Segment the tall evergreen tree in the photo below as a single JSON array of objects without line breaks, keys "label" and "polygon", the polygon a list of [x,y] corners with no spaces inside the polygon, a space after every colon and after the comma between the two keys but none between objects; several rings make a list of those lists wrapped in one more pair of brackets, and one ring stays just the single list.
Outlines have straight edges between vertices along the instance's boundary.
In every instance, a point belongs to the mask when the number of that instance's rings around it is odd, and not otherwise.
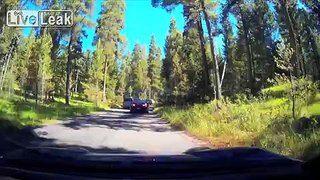
[{"label": "tall evergreen tree", "polygon": [[93,98],[97,106],[101,99],[99,95],[101,91],[99,85],[101,81],[103,78],[103,73],[102,69],[104,61],[104,54],[103,50],[104,50],[100,40],[98,38],[96,46],[97,48],[93,55],[93,57],[90,64],[89,73],[89,77],[88,82],[89,82],[86,86],[87,95],[88,94]]},{"label": "tall evergreen tree", "polygon": [[67,54],[66,75],[65,104],[67,105],[71,104],[70,103],[71,81],[72,66],[72,62],[74,59],[74,55],[77,41],[79,37],[84,35],[85,37],[85,31],[81,31],[83,27],[88,27],[92,26],[92,23],[87,16],[91,13],[92,1],[83,1],[71,0],[67,0],[65,1],[64,2],[64,7],[68,9],[73,9],[73,15],[74,15],[73,19],[73,24],[68,33],[69,41],[68,39]]},{"label": "tall evergreen tree", "polygon": [[182,33],[177,30],[176,23],[175,19],[171,19],[169,31],[169,34],[167,35],[165,47],[165,58],[163,61],[162,75],[165,80],[165,90],[166,98],[171,99],[172,97],[175,103],[180,102],[185,99],[189,90],[188,81],[186,71],[186,63],[184,62],[182,53],[183,51],[182,47],[183,43],[183,38]]},{"label": "tall evergreen tree", "polygon": [[139,98],[146,98],[147,96],[147,89],[150,81],[147,75],[148,75],[148,64],[145,49],[146,48],[137,43],[134,48],[132,55],[131,66],[131,77],[130,84],[133,90],[133,93],[134,97]]},{"label": "tall evergreen tree", "polygon": [[154,99],[157,97],[162,87],[161,82],[161,52],[160,48],[156,45],[155,37],[153,34],[152,36],[149,48],[148,65],[148,77],[150,80],[149,88],[149,92],[148,97]]},{"label": "tall evergreen tree", "polygon": [[[107,95],[111,93],[115,90],[116,82],[109,81],[114,78],[110,76],[116,76],[115,72],[117,63],[117,45],[120,39],[120,32],[124,26],[124,20],[125,0],[107,0],[102,3],[102,9],[100,13],[100,17],[98,20],[98,24],[96,28],[96,40],[97,38],[101,39],[101,42],[108,51],[105,51],[105,58],[104,67],[103,72],[104,70],[103,89],[103,100],[106,101]],[[107,92],[108,88],[111,91]],[[111,69],[111,71],[107,70]]]}]

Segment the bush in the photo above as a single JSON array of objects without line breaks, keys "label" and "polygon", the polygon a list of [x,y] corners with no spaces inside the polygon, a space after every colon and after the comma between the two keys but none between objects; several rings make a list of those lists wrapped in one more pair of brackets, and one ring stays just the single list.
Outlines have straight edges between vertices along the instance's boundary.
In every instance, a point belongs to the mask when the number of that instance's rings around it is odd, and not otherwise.
[{"label": "bush", "polygon": [[92,85],[86,85],[85,88],[84,93],[86,97],[86,100],[97,103],[100,103],[102,100],[102,93],[101,91],[97,91],[96,87],[95,87]]},{"label": "bush", "polygon": [[116,96],[111,100],[110,105],[112,108],[122,108],[123,100],[123,96]]},{"label": "bush", "polygon": [[[173,125],[187,130],[192,134],[208,141],[216,147],[254,145],[274,151],[283,154],[298,158],[306,159],[320,153],[320,143],[315,141],[320,139],[319,127],[320,123],[319,116],[310,117],[310,114],[303,114],[308,118],[302,118],[298,120],[293,120],[291,109],[290,89],[288,89],[288,82],[282,79],[277,82],[275,86],[266,89],[262,91],[262,96],[268,95],[268,97],[248,98],[244,95],[238,95],[236,99],[231,100],[224,98],[220,101],[212,101],[206,104],[196,104],[192,106],[181,107],[173,106],[159,108],[158,112]],[[297,98],[300,108],[305,107],[311,103],[315,103],[319,103],[319,106],[312,104],[310,106],[319,107],[320,105],[319,100],[315,101],[316,93],[316,85],[310,81],[302,78],[299,82],[299,86]],[[320,109],[313,108],[319,115]],[[218,103],[220,108],[216,108]]]},{"label": "bush", "polygon": [[34,126],[44,124],[42,123],[54,122],[59,119],[62,119],[66,117],[74,116],[78,115],[87,114],[91,112],[100,110],[100,108],[96,107],[93,103],[87,102],[71,99],[69,107],[64,104],[64,99],[60,98],[55,98],[56,102],[45,104],[40,104],[36,105],[34,100],[24,101],[22,97],[18,96],[15,96],[10,98],[4,97],[0,97],[0,128],[4,126],[2,119],[9,121],[19,127],[26,126]]},{"label": "bush", "polygon": [[262,90],[261,91],[261,95],[267,99],[272,98],[277,98],[286,97],[290,95],[290,82],[288,78],[286,76],[282,75],[276,75],[274,79],[270,80],[269,78],[269,82],[271,85],[271,87],[266,88]]}]

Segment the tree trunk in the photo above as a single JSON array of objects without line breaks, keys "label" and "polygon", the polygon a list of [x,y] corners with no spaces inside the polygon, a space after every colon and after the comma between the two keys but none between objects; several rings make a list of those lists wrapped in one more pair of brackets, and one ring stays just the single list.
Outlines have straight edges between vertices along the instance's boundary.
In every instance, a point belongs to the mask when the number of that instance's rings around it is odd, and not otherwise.
[{"label": "tree trunk", "polygon": [[285,23],[289,31],[289,39],[291,47],[292,49],[293,47],[294,51],[292,57],[292,61],[294,65],[294,72],[295,76],[299,77],[300,76],[300,72],[299,70],[301,69],[299,55],[299,50],[297,41],[297,37],[293,26],[292,20],[289,13],[287,6],[287,0],[282,0],[281,2],[280,0],[281,6],[281,11],[282,11],[285,18]]},{"label": "tree trunk", "polygon": [[315,80],[320,80],[320,55],[319,55],[317,43],[316,43],[314,35],[310,27],[307,27],[307,32],[309,36],[309,41],[310,39],[312,50],[313,48],[315,62],[317,71],[317,74],[314,75],[315,78],[316,76]]},{"label": "tree trunk", "polygon": [[207,59],[205,49],[205,43],[202,24],[201,17],[200,13],[198,14],[197,27],[199,36],[201,52],[201,55],[203,67],[203,71],[204,83],[205,93],[206,95],[209,94],[209,75],[209,71]]},{"label": "tree trunk", "polygon": [[75,92],[78,93],[78,89],[79,79],[79,69],[76,70],[76,74],[75,87]]},{"label": "tree trunk", "polygon": [[224,63],[222,74],[221,79],[220,83],[221,81],[220,88],[221,88],[225,75],[227,63]]},{"label": "tree trunk", "polygon": [[4,58],[3,58],[5,63],[4,64],[3,68],[2,66],[0,81],[0,91],[4,90],[3,89],[5,79],[6,73],[6,72],[8,65],[9,57],[8,59],[9,54],[6,54]]},{"label": "tree trunk", "polygon": [[[299,45],[299,53],[300,51],[299,56],[299,60],[300,58],[299,64],[300,70],[303,77],[306,77],[307,73],[306,65],[307,67],[304,56],[304,52],[301,46]],[[297,40],[299,44],[301,44],[301,41],[299,37],[298,38]]]},{"label": "tree trunk", "polygon": [[42,68],[42,72],[41,87],[41,100],[43,104],[44,102],[44,92],[45,80],[44,76],[45,78],[44,68]]},{"label": "tree trunk", "polygon": [[28,90],[24,89],[24,98],[26,102],[27,100],[27,91]]},{"label": "tree trunk", "polygon": [[241,20],[243,25],[243,29],[245,37],[245,39],[244,37],[247,53],[247,58],[248,70],[249,82],[249,86],[250,90],[253,95],[256,95],[257,91],[256,93],[255,83],[256,84],[255,80],[255,76],[254,67],[253,56],[251,47],[250,42],[249,30],[246,19],[245,19],[243,11],[239,5],[240,12],[241,18]]},{"label": "tree trunk", "polygon": [[4,58],[5,60],[5,66],[3,67],[0,81],[0,91],[2,91],[4,84],[5,79],[9,64],[13,53],[18,40],[16,37],[14,37],[11,42],[9,51]]},{"label": "tree trunk", "polygon": [[5,15],[6,11],[7,13],[7,6],[2,0],[0,3],[0,10],[2,17],[0,17],[1,18],[0,21],[0,38],[2,38],[4,33],[5,25],[5,20],[6,22]]},{"label": "tree trunk", "polygon": [[65,99],[65,103],[66,105],[70,105],[70,86],[71,76],[72,60],[72,47],[74,30],[74,26],[72,26],[70,34],[70,38],[68,46],[68,55],[67,59],[66,76],[66,86]]},{"label": "tree trunk", "polygon": [[229,48],[228,43],[229,45],[228,38],[228,31],[230,31],[227,26],[227,22],[228,14],[232,6],[233,6],[239,1],[237,0],[232,0],[230,3],[230,0],[226,0],[227,4],[223,11],[222,16],[223,32],[224,39],[225,43],[225,47],[224,51],[225,55],[225,60],[228,64],[229,62],[229,55],[228,57],[229,52]]},{"label": "tree trunk", "polygon": [[295,109],[296,105],[295,96],[295,88],[293,82],[293,78],[291,70],[289,70],[289,74],[290,82],[291,90],[292,106],[292,114],[294,119],[296,119],[296,114]]},{"label": "tree trunk", "polygon": [[97,107],[98,105],[98,99],[99,87],[99,83],[97,78],[96,83],[96,94],[95,103]]},{"label": "tree trunk", "polygon": [[107,65],[108,67],[107,63],[108,59],[107,61],[107,54],[105,57],[104,68],[104,72],[103,87],[103,102],[106,102],[106,93],[107,79],[107,72],[108,74],[107,69],[108,68]]},{"label": "tree trunk", "polygon": [[35,96],[36,106],[38,103],[38,77],[39,65],[37,65],[36,71],[35,84],[36,88],[35,86]]},{"label": "tree trunk", "polygon": [[214,76],[215,80],[216,94],[216,98],[219,99],[220,99],[222,95],[221,91],[220,78],[219,70],[219,66],[216,56],[215,58],[214,45],[212,34],[212,31],[210,22],[209,18],[205,5],[204,0],[199,1],[201,2],[202,9],[204,16],[209,37],[210,45],[211,54],[213,62]]},{"label": "tree trunk", "polygon": [[296,47],[298,51],[295,53],[297,53],[299,69],[302,75],[303,76],[305,77],[307,73],[306,64],[304,54],[301,43],[301,39],[299,35],[296,34],[300,34],[299,33],[296,22],[293,17],[292,13],[288,12],[289,16],[290,19],[292,24],[293,30],[293,32],[295,36]]},{"label": "tree trunk", "polygon": [[50,57],[51,55],[51,59],[54,63],[56,61],[59,51],[61,37],[61,33],[60,30],[56,30],[55,28],[54,32],[51,33],[52,45],[51,52]]},{"label": "tree trunk", "polygon": [[[227,26],[227,19],[229,11],[231,7],[232,6],[238,1],[236,0],[235,0],[230,3],[229,0],[227,0],[227,5],[225,9],[223,11],[222,17],[223,31],[224,41],[225,45],[224,50],[225,59],[222,75],[220,82],[221,89],[222,87],[223,81],[225,76],[226,68],[227,62],[228,64],[228,65],[232,70],[233,66],[232,62],[229,64],[229,44],[228,33],[230,30]],[[232,61],[233,60],[231,58],[230,61]]]}]

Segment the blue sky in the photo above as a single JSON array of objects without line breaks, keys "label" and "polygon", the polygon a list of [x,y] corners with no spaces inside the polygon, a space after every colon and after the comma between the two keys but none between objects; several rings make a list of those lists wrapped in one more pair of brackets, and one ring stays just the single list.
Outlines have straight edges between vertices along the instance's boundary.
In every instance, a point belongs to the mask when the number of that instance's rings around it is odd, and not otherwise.
[{"label": "blue sky", "polygon": [[[126,36],[129,43],[128,47],[131,52],[136,42],[138,42],[146,47],[148,53],[148,47],[151,40],[152,33],[155,35],[157,44],[163,49],[165,43],[165,39],[169,29],[170,20],[173,16],[177,22],[177,28],[182,31],[184,26],[184,20],[182,12],[182,6],[178,6],[173,12],[169,13],[163,9],[159,8],[152,8],[150,0],[126,0],[125,22],[125,26],[123,30],[122,29],[122,34]],[[93,39],[94,33],[94,29],[86,29],[88,34],[88,38],[84,39],[84,50],[93,49],[91,44]],[[101,10],[101,4],[102,0],[96,0],[95,10],[91,20],[95,21],[99,18],[99,13]]]}]

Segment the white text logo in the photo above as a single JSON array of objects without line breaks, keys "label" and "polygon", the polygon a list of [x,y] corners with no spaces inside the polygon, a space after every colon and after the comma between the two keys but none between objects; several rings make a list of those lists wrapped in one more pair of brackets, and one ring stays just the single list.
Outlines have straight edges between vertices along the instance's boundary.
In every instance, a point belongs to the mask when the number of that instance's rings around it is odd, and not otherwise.
[{"label": "white text logo", "polygon": [[41,10],[37,11],[31,10],[9,10],[11,11],[7,11],[6,22],[7,26],[14,27],[71,27],[73,24],[73,15],[72,11],[68,10]]}]

